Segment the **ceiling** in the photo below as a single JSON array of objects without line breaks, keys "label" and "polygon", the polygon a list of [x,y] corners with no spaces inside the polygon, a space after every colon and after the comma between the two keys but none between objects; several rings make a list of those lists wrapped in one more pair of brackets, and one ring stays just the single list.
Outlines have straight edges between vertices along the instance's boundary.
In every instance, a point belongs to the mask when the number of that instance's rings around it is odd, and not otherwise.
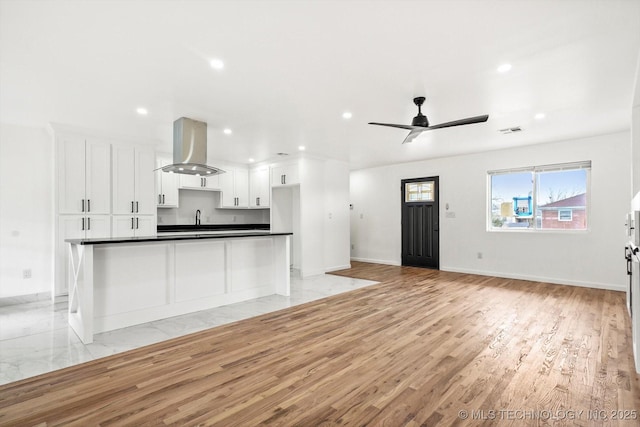
[{"label": "ceiling", "polygon": [[[208,122],[209,157],[244,163],[269,159],[279,152],[295,153],[302,144],[310,154],[349,161],[352,169],[561,140],[628,129],[640,42],[640,0],[398,1],[52,1],[0,0],[0,122],[31,126],[55,122],[159,143],[160,150],[171,151],[172,121],[183,116]],[[411,144],[400,144],[408,131],[367,125],[371,121],[409,124],[416,111],[411,98],[426,95],[423,111],[433,124],[489,113],[487,123],[425,132]],[[504,135],[497,130],[520,125],[523,132]],[[210,67],[212,57],[225,61],[222,71]],[[509,72],[499,73],[496,68],[506,62],[513,66]],[[135,113],[139,106],[148,109],[146,117]],[[341,117],[346,110],[354,115],[348,121]],[[545,119],[533,119],[536,113],[545,113]]]}]

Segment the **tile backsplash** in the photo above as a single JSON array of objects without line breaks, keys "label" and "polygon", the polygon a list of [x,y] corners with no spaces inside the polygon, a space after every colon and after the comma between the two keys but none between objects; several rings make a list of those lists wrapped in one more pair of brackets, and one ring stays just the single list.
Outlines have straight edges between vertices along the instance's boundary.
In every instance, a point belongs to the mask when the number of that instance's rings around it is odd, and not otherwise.
[{"label": "tile backsplash", "polygon": [[246,209],[217,209],[221,192],[213,191],[187,190],[180,189],[179,192],[179,208],[158,208],[158,225],[175,225],[194,224],[196,210],[201,210],[201,224],[269,224],[269,209],[250,210]]}]

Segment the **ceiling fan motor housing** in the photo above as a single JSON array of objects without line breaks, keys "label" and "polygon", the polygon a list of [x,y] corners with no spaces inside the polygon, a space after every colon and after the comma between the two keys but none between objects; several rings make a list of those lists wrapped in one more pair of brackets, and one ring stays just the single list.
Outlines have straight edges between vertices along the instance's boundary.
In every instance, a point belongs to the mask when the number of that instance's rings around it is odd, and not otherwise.
[{"label": "ceiling fan motor housing", "polygon": [[412,126],[416,126],[427,127],[429,126],[429,123],[427,117],[421,113],[421,107],[425,100],[425,97],[417,97],[413,99],[414,104],[418,107],[418,115],[413,118],[412,122]]}]

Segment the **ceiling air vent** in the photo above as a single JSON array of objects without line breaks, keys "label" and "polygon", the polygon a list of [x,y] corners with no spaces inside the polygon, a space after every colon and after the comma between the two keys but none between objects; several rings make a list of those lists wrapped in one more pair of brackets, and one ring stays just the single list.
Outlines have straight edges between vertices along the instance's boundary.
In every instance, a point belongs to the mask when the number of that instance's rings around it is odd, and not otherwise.
[{"label": "ceiling air vent", "polygon": [[522,131],[521,127],[517,126],[518,127],[513,127],[501,129],[498,131],[503,134],[509,134]]},{"label": "ceiling air vent", "polygon": [[282,152],[279,152],[275,154],[278,156],[287,156],[290,154]]}]

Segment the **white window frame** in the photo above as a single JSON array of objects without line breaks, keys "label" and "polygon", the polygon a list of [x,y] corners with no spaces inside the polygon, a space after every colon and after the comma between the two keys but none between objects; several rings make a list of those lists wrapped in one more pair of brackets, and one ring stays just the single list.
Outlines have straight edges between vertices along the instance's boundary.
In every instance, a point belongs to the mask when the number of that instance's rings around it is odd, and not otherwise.
[{"label": "white window frame", "polygon": [[[591,183],[591,168],[592,162],[589,160],[569,163],[542,165],[498,170],[491,170],[487,172],[487,214],[486,223],[487,231],[494,232],[547,233],[582,233],[590,231],[591,203],[590,191]],[[587,220],[587,226],[583,229],[569,229],[539,228],[537,219],[538,203],[537,205],[538,179],[538,173],[543,172],[557,172],[565,170],[575,170],[578,169],[587,169],[586,184],[586,201],[585,212]],[[533,219],[534,217],[533,226],[529,228],[519,227],[508,228],[494,227],[492,223],[492,176],[497,175],[517,173],[522,173],[524,172],[531,172],[533,176],[532,191]]]}]

